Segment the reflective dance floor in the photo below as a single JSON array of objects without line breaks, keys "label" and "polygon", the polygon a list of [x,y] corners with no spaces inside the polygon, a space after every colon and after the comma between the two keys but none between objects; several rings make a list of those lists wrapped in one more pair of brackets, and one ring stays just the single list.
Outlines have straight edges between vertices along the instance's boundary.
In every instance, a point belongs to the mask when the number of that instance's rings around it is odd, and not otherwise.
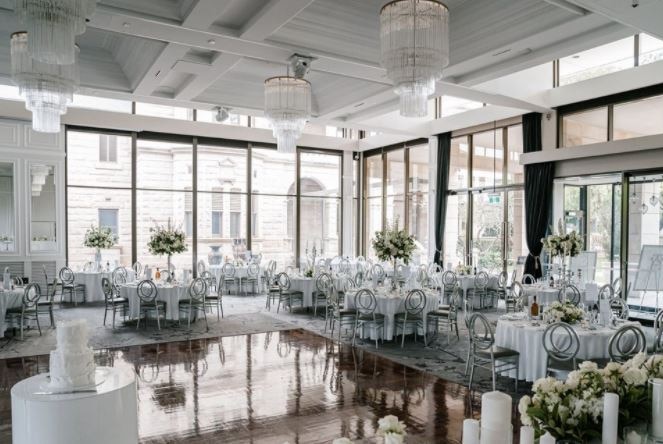
[{"label": "reflective dance floor", "polygon": [[[277,332],[129,347],[97,351],[97,365],[133,368],[139,377],[138,384],[139,435],[144,443],[322,443],[341,436],[373,442],[378,419],[388,414],[396,415],[408,425],[408,443],[450,443],[460,439],[463,418],[471,415],[471,405],[479,401],[470,397],[465,387],[407,367],[365,351],[345,346],[301,329]],[[48,355],[0,360],[0,443],[11,443],[11,419],[10,388],[19,380],[48,370]]]}]

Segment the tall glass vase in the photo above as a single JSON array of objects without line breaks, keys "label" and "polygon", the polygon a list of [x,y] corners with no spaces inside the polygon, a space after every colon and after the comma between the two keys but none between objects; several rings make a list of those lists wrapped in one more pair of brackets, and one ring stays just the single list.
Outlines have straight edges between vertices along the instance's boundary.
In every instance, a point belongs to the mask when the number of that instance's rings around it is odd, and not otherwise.
[{"label": "tall glass vase", "polygon": [[167,282],[169,282],[170,283],[173,279],[173,277],[171,273],[171,260],[172,256],[168,254],[167,259],[167,265],[168,277]]},{"label": "tall glass vase", "polygon": [[96,248],[95,257],[95,271],[101,271],[101,264],[102,258],[101,253],[99,248]]}]

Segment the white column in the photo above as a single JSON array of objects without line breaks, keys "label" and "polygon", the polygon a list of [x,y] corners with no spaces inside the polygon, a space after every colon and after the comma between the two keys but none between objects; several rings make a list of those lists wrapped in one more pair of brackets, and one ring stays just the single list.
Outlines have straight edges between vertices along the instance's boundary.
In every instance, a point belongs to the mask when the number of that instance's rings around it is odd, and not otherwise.
[{"label": "white column", "polygon": [[429,139],[429,201],[428,209],[429,221],[428,227],[429,237],[428,260],[429,262],[433,260],[435,252],[435,233],[437,229],[435,225],[435,204],[437,197],[437,156],[438,136],[431,136]]},{"label": "white column", "polygon": [[353,153],[350,151],[343,151],[343,168],[342,187],[343,193],[342,208],[343,210],[342,215],[342,237],[342,255],[349,256],[353,254],[353,248],[352,241],[355,228],[353,222],[353,214],[355,210],[353,203],[353,177],[357,173],[353,171]]}]

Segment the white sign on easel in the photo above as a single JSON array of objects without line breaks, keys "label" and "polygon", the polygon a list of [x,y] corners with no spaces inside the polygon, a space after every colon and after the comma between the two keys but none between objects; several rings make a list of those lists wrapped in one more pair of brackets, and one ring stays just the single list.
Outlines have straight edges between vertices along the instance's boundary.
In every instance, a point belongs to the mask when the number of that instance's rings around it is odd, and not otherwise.
[{"label": "white sign on easel", "polygon": [[[638,269],[633,287],[633,290],[642,292],[651,291],[656,292],[656,312],[659,308],[659,293],[663,286],[663,245],[643,245],[642,247]],[[644,299],[644,293],[643,294],[640,303],[641,307]]]}]

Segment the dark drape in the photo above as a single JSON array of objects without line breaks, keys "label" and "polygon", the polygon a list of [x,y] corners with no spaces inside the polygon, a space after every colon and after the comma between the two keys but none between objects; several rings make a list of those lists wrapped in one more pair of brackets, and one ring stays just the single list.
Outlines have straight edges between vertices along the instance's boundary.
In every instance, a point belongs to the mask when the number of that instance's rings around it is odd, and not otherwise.
[{"label": "dark drape", "polygon": [[446,217],[447,203],[447,196],[449,177],[451,150],[451,132],[438,134],[437,159],[436,189],[435,218],[435,250],[434,262],[442,265],[442,260],[441,253],[443,246],[444,233]]},{"label": "dark drape", "polygon": [[[526,239],[529,252],[525,264],[524,273],[528,273],[539,279],[542,275],[542,264],[540,258],[542,247],[541,239],[545,236],[549,225],[550,213],[552,206],[553,181],[554,177],[554,163],[549,162],[524,165],[525,181],[524,191],[525,197],[525,211]],[[523,116],[523,141],[525,153],[541,151],[542,147],[541,124],[541,113],[530,113]]]}]

